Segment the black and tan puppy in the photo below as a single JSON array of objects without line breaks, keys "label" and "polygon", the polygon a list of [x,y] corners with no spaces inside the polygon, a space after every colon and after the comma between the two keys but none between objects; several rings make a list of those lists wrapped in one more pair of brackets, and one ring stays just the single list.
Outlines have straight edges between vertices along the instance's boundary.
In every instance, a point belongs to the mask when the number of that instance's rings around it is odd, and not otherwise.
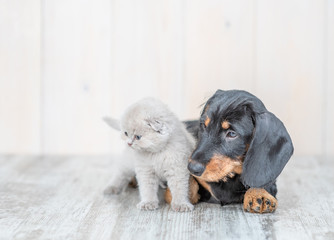
[{"label": "black and tan puppy", "polygon": [[293,153],[293,146],[289,134],[281,121],[273,114],[267,110],[262,102],[256,97],[248,92],[235,90],[229,91],[218,90],[206,103],[202,112],[199,122],[187,122],[189,129],[198,139],[197,145],[190,158],[188,168],[200,185],[201,201],[221,203],[223,205],[233,203],[243,203],[245,211],[259,213],[273,212],[277,207],[277,201],[275,197],[277,192],[276,179]]}]

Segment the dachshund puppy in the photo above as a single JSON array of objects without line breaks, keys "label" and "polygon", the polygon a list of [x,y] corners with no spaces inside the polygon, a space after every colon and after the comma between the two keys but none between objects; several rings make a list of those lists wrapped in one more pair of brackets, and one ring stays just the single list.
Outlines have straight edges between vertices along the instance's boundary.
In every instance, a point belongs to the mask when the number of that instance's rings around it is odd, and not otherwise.
[{"label": "dachshund puppy", "polygon": [[276,179],[281,172],[293,153],[293,145],[289,135],[282,122],[273,114],[267,110],[262,102],[256,97],[248,92],[236,90],[226,91],[219,90],[206,102],[196,129],[195,122],[187,122],[188,128],[193,134],[198,136],[197,145],[189,160],[188,169],[198,182],[200,186],[201,201],[218,203],[222,205],[243,202],[244,210],[253,213],[267,213],[275,211],[277,207],[277,201],[275,197],[277,192]]}]

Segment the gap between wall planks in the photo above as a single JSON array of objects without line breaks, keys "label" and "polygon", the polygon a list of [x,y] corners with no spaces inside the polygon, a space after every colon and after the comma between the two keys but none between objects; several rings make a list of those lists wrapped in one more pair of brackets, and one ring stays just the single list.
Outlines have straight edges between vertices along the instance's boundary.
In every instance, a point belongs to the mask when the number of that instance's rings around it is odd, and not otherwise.
[{"label": "gap between wall planks", "polygon": [[[165,1],[103,0],[82,2],[78,0],[45,1],[34,1],[26,5],[17,0],[1,3],[0,30],[3,34],[0,40],[0,114],[1,118],[0,153],[88,154],[103,154],[118,151],[120,144],[118,134],[108,129],[100,119],[105,115],[119,116],[124,108],[132,102],[148,94],[164,100],[181,119],[197,118],[200,111],[199,107],[217,88],[228,89],[238,88],[250,91],[262,99],[268,108],[284,121],[293,138],[297,154],[334,154],[334,85],[334,54],[333,47],[334,5],[332,0],[310,1],[267,1],[259,0],[247,1],[181,1],[173,0]],[[310,132],[310,126],[319,127]]]},{"label": "gap between wall planks", "polygon": [[325,81],[326,81],[325,89],[326,93],[325,96],[326,108],[324,109],[325,113],[325,122],[326,120],[325,129],[325,155],[334,155],[334,0],[327,0],[326,13],[327,19],[326,17],[327,22],[326,27],[327,25],[327,34],[325,34],[326,39],[325,40],[325,46],[324,50],[326,54],[326,60],[325,71],[327,71],[326,77]]}]

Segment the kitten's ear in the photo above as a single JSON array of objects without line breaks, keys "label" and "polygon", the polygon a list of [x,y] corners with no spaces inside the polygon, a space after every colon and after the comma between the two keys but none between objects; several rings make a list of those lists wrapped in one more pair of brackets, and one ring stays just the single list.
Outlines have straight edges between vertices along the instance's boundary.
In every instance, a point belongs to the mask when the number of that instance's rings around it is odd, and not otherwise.
[{"label": "kitten's ear", "polygon": [[168,129],[167,128],[166,124],[159,120],[155,119],[146,119],[145,121],[147,124],[149,126],[155,131],[163,135],[166,134]]},{"label": "kitten's ear", "polygon": [[109,117],[105,116],[104,118],[103,116],[103,121],[107,123],[108,125],[114,129],[119,131],[121,130],[120,126],[120,122],[116,119]]}]

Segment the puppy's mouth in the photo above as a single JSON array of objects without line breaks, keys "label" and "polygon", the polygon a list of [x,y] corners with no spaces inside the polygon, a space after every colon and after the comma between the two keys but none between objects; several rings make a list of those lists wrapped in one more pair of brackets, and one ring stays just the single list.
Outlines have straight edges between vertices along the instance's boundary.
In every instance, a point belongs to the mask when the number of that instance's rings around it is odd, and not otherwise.
[{"label": "puppy's mouth", "polygon": [[193,176],[200,179],[204,180],[208,182],[217,182],[222,181],[226,182],[229,178],[233,178],[237,174],[242,174],[242,162],[238,160],[235,160],[225,156],[219,155],[214,155],[206,165],[197,161],[190,159],[188,165],[188,169]]}]

